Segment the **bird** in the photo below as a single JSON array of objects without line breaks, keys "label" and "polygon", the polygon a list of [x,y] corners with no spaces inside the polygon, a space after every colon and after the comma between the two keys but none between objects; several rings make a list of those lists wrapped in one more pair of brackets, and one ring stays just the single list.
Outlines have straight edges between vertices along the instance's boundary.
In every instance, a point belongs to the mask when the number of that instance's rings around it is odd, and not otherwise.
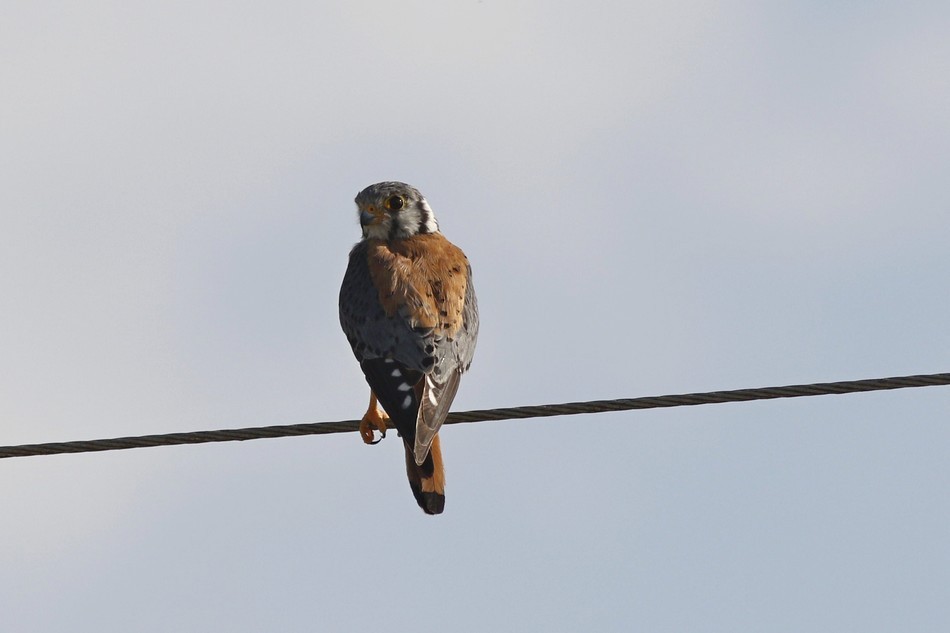
[{"label": "bird", "polygon": [[478,334],[479,316],[470,263],[464,252],[443,236],[431,206],[417,188],[402,182],[388,181],[367,186],[355,198],[363,238],[351,249],[339,296],[340,324],[370,388],[370,403],[358,426],[363,442],[374,445],[384,438],[390,420],[403,440],[409,485],[416,502],[427,515],[442,514],[445,502],[445,479],[439,431],[455,398],[461,377],[471,366]]}]

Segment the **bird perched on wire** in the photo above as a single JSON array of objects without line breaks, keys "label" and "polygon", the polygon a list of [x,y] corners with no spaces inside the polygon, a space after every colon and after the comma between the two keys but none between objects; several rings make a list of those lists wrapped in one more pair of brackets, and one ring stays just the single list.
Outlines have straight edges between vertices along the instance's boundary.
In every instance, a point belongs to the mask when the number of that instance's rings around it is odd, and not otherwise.
[{"label": "bird perched on wire", "polygon": [[438,432],[455,397],[461,376],[471,365],[478,332],[478,313],[470,265],[463,252],[441,234],[433,211],[418,189],[402,182],[381,182],[363,189],[356,198],[363,239],[352,249],[340,292],[339,303],[341,325],[371,389],[369,406],[361,421],[360,432],[364,443],[376,444],[375,430],[384,437],[390,419],[404,441],[408,482],[418,505],[429,515],[443,512],[445,477]]}]

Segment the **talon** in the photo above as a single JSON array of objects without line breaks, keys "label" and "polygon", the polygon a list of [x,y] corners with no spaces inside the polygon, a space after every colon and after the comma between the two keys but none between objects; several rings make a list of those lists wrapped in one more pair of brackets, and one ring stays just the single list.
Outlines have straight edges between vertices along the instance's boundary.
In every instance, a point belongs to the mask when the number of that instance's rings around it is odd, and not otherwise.
[{"label": "talon", "polygon": [[[360,421],[359,430],[362,439],[366,444],[373,445],[379,443],[382,439],[386,437],[387,424],[389,417],[378,405],[375,394],[371,393],[370,403],[366,412]],[[374,431],[378,430],[381,434],[379,439],[375,439]]]},{"label": "talon", "polygon": [[365,418],[360,422],[359,431],[364,443],[372,445],[379,443],[385,436],[385,430],[380,431],[381,435],[378,439],[374,439],[375,436],[374,431],[378,429],[374,424]]}]

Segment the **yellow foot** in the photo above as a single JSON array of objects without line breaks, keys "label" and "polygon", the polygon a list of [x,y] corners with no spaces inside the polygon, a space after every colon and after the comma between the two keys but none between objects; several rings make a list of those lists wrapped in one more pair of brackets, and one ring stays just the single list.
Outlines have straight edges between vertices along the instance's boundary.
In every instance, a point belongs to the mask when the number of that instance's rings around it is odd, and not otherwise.
[{"label": "yellow foot", "polygon": [[[367,444],[376,444],[386,436],[387,424],[389,418],[387,414],[378,406],[375,394],[371,394],[370,404],[359,425],[359,431],[363,441]],[[375,429],[379,431],[382,436],[378,439],[373,438]]]}]

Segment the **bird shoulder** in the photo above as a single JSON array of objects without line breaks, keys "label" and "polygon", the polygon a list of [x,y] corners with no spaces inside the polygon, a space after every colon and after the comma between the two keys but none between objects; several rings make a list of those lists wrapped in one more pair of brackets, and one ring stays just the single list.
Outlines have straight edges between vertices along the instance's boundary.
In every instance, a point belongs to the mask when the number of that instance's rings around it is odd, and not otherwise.
[{"label": "bird shoulder", "polygon": [[389,241],[375,239],[367,240],[367,263],[373,283],[379,294],[379,301],[388,317],[393,317],[404,310],[413,327],[430,328],[441,331],[450,336],[454,335],[462,325],[462,313],[469,273],[468,260],[462,251],[439,233],[415,235],[405,239]]}]

